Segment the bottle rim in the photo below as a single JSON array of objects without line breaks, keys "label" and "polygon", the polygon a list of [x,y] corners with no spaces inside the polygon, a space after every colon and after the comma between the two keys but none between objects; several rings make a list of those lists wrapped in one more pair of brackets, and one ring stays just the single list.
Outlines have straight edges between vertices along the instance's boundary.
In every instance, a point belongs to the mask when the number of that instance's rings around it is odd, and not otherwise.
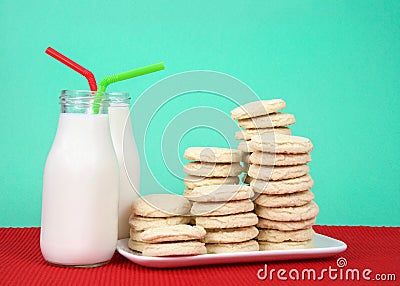
[{"label": "bottle rim", "polygon": [[102,93],[106,95],[118,96],[123,97],[130,98],[128,92],[113,92],[115,91],[109,92],[103,92],[87,90],[61,90],[61,95],[60,97],[69,95],[78,94],[84,94],[93,95],[97,93]]},{"label": "bottle rim", "polygon": [[131,99],[128,92],[102,92],[86,90],[63,90],[62,89],[60,97],[59,95],[60,102],[65,102],[66,100],[71,101],[79,100],[90,99],[97,95],[97,96],[101,95],[102,99],[102,101],[110,102],[112,104],[114,103],[129,104]]}]

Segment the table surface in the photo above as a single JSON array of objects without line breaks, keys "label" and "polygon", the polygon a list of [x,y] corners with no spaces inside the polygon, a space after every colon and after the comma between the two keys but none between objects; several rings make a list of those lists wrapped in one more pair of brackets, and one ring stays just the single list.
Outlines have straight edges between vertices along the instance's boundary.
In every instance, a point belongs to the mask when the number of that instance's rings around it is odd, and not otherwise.
[{"label": "table surface", "polygon": [[[87,269],[60,268],[47,264],[41,256],[39,242],[40,228],[0,228],[0,285],[213,285],[292,285],[296,284],[307,285],[315,284],[322,285],[400,285],[400,227],[330,226],[314,226],[315,231],[343,241],[348,245],[348,249],[343,253],[327,258],[308,260],[268,262],[267,267],[270,275],[272,269],[285,269],[287,278],[290,271],[302,273],[304,269],[314,269],[318,275],[325,269],[338,269],[337,262],[340,257],[346,259],[348,265],[341,269],[357,269],[360,274],[360,282],[352,281],[350,273],[347,279],[344,271],[342,280],[339,275],[335,280],[330,279],[327,271],[322,280],[316,281],[310,280],[306,277],[297,282],[289,278],[285,281],[279,280],[276,275],[271,279],[260,280],[257,276],[258,269],[265,268],[265,263],[253,263],[195,267],[172,269],[155,269],[143,267],[133,263],[116,253],[110,263],[102,267]],[[366,268],[372,271],[368,276],[371,280],[362,279],[362,273]],[[396,281],[377,281],[378,278],[385,279],[394,279],[387,274],[395,274]]]}]

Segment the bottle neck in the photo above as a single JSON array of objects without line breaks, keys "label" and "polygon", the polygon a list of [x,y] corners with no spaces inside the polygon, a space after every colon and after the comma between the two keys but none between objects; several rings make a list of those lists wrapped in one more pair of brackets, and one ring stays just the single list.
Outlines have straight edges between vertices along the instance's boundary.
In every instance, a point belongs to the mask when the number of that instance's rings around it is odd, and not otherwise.
[{"label": "bottle neck", "polygon": [[128,93],[122,92],[111,92],[107,94],[109,100],[110,106],[115,107],[129,107],[131,98],[130,98]]},{"label": "bottle neck", "polygon": [[106,93],[91,91],[69,90],[63,90],[60,97],[61,113],[91,114],[108,114],[109,100]]},{"label": "bottle neck", "polygon": [[109,107],[123,107],[130,108],[130,99],[129,93],[123,92],[99,92],[95,91],[75,90],[63,90],[60,97],[61,113],[68,113],[91,114],[108,114]]}]

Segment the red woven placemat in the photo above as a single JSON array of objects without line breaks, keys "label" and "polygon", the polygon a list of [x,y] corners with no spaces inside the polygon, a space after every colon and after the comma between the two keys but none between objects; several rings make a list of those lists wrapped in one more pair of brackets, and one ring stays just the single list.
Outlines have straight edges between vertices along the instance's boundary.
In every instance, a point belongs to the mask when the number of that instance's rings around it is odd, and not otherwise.
[{"label": "red woven placemat", "polygon": [[[105,266],[91,269],[81,269],[61,268],[48,265],[42,258],[39,245],[39,228],[0,228],[0,285],[7,285],[206,285],[211,286],[230,285],[309,285],[313,284],[324,285],[400,285],[400,227],[378,227],[314,226],[315,231],[343,241],[348,245],[348,249],[343,253],[333,257],[313,260],[269,262],[267,266],[269,276],[264,280],[260,280],[257,276],[258,269],[265,267],[263,263],[257,263],[196,267],[173,269],[155,269],[142,267],[127,260],[119,254],[115,254],[111,262]],[[299,281],[293,281],[288,274],[290,270],[295,277],[296,271],[301,274],[304,269],[314,269],[319,277],[322,269],[338,269],[337,260],[342,257],[347,260],[347,266],[342,269],[358,269],[360,273],[367,268],[373,270],[368,276],[371,280],[367,281],[360,276],[360,281],[352,281],[349,273],[348,279],[338,277],[334,280],[330,279],[326,271],[322,280],[316,281],[309,279],[307,272],[304,278]],[[285,281],[277,278],[276,274],[279,269],[285,269],[286,273],[281,276],[289,278]],[[395,281],[377,281],[378,278],[394,279],[387,274],[396,274]],[[271,281],[270,276],[271,269],[276,269]]]}]

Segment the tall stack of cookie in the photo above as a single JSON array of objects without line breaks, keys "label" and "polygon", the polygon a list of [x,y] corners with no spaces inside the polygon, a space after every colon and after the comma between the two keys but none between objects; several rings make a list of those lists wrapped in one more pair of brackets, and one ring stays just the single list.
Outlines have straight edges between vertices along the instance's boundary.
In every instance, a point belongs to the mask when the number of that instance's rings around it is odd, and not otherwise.
[{"label": "tall stack of cookie", "polygon": [[130,249],[141,252],[146,256],[164,256],[187,255],[194,255],[206,253],[205,243],[199,241],[206,235],[204,228],[196,226],[187,225],[190,220],[189,214],[191,205],[187,199],[180,196],[167,194],[153,194],[136,199],[132,204],[132,214],[129,220],[130,228],[130,238],[128,244]]},{"label": "tall stack of cookie", "polygon": [[246,175],[249,167],[249,158],[251,154],[251,150],[249,143],[252,136],[264,134],[282,134],[291,135],[291,130],[287,127],[295,123],[295,117],[291,114],[278,112],[286,107],[286,103],[281,99],[273,99],[271,100],[264,100],[248,103],[242,106],[240,106],[231,111],[231,116],[233,120],[238,120],[238,125],[244,129],[236,132],[235,139],[244,141],[240,142],[237,148],[243,152],[243,161],[244,171],[243,182],[250,184],[251,178]]},{"label": "tall stack of cookie", "polygon": [[250,199],[254,196],[251,186],[239,185],[213,185],[211,186],[198,187],[192,190],[185,190],[185,196],[193,202],[191,213],[196,217],[196,226],[204,227],[206,230],[206,234],[202,241],[206,243],[207,253],[221,253],[236,252],[259,251],[258,243],[255,239],[258,234],[258,230],[255,226],[259,220],[254,212],[253,214],[254,204]]},{"label": "tall stack of cookie", "polygon": [[257,241],[253,239],[259,234],[256,226],[258,219],[254,212],[254,204],[251,200],[254,194],[251,187],[242,185],[236,185],[239,181],[238,175],[242,173],[242,168],[240,165],[242,155],[241,151],[233,149],[206,147],[193,147],[187,149],[184,154],[185,159],[196,160],[187,164],[183,170],[189,175],[185,180],[185,184],[187,188],[184,192],[184,196],[193,202],[191,213],[195,218],[196,225],[206,228],[206,236],[201,240],[206,243],[207,253],[241,252],[246,251],[255,251],[259,250]]},{"label": "tall stack of cookie", "polygon": [[309,174],[309,168],[307,163],[311,161],[311,157],[308,153],[313,150],[313,146],[309,139],[302,137],[278,134],[271,136],[264,134],[252,136],[249,146],[253,151],[249,159],[250,165],[248,174],[252,179],[250,184],[256,194],[254,200],[259,221],[257,225],[260,233],[258,239],[261,250],[304,248],[312,247],[312,238],[314,234],[313,228],[319,209],[313,200],[314,196],[310,189],[313,185],[313,181]]}]

